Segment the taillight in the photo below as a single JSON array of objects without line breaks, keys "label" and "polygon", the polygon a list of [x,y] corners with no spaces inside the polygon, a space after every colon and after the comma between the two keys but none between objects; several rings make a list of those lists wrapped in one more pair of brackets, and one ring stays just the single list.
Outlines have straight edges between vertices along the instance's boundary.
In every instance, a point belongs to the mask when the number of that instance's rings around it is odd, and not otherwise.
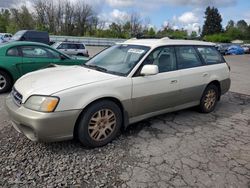
[{"label": "taillight", "polygon": [[230,72],[231,70],[231,69],[230,65],[226,62],[227,66],[229,70]]}]

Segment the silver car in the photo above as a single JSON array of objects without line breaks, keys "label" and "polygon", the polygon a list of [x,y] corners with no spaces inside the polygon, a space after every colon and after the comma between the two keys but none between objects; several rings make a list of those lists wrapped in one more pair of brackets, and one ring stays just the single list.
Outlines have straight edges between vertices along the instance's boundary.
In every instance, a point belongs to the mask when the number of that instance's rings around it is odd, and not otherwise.
[{"label": "silver car", "polygon": [[221,96],[230,89],[230,68],[212,43],[196,41],[164,39],[132,39],[120,44],[115,45],[100,53],[81,66],[59,66],[30,73],[25,75],[16,82],[12,91],[6,100],[6,107],[10,115],[15,129],[34,141],[57,141],[76,138],[84,145],[90,147],[97,147],[102,146],[110,142],[119,134],[120,130],[125,128],[129,125],[150,117],[195,106],[203,113],[213,112]]},{"label": "silver car", "polygon": [[88,50],[87,50],[85,45],[83,43],[69,42],[58,42],[54,44],[53,43],[52,47],[68,55],[73,56],[82,56],[89,57]]}]

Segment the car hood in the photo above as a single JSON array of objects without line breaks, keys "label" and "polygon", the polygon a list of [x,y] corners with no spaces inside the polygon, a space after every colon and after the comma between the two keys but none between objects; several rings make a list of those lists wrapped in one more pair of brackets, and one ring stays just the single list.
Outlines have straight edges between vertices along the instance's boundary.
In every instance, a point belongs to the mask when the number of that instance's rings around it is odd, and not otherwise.
[{"label": "car hood", "polygon": [[24,102],[29,96],[34,95],[51,95],[60,91],[79,86],[107,80],[117,78],[118,76],[101,72],[94,70],[82,67],[83,66],[58,66],[54,68],[49,68],[29,73],[18,79],[14,86],[17,91],[21,93],[23,97]]}]

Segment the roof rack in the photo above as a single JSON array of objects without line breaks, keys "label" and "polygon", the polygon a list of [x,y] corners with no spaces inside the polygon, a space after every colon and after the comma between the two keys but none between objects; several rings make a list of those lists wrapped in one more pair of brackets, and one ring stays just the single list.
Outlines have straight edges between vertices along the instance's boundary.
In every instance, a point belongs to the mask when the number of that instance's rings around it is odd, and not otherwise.
[{"label": "roof rack", "polygon": [[144,39],[157,39],[162,41],[169,40],[171,39],[168,37],[162,37],[164,38],[156,37],[148,37],[142,36],[144,37],[136,38],[138,37],[129,39],[127,41],[137,40]]}]

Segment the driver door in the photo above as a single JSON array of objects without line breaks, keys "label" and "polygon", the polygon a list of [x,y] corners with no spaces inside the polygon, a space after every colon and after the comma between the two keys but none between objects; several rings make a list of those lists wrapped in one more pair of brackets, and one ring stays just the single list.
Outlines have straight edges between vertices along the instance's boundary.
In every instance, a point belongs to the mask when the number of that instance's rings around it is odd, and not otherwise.
[{"label": "driver door", "polygon": [[29,72],[30,72],[43,68],[47,67],[49,64],[54,63],[54,58],[48,50],[45,49],[47,48],[40,46],[35,46],[29,45],[31,46],[22,46],[20,49],[22,54],[22,58],[21,71],[23,75]]},{"label": "driver door", "polygon": [[133,85],[132,100],[133,108],[134,106],[133,117],[143,115],[149,113],[155,112],[169,108],[179,105],[179,101],[178,96],[180,96],[179,79],[179,71],[177,70],[175,53],[173,47],[160,47],[153,51],[147,58],[142,65],[149,64],[153,64],[157,65],[159,69],[159,73],[155,75],[147,76],[143,76],[139,75],[132,78]]}]

